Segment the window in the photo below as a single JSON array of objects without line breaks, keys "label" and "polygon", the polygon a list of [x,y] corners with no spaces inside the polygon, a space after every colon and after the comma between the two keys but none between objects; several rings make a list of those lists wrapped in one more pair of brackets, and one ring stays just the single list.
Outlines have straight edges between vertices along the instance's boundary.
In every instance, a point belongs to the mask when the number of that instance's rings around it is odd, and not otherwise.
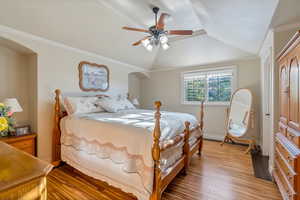
[{"label": "window", "polygon": [[211,69],[203,70],[188,72],[184,72],[182,75],[183,104],[198,104],[202,101],[204,101],[208,104],[219,105],[228,104],[230,100],[232,92],[235,90],[236,67],[225,67],[223,68]]}]

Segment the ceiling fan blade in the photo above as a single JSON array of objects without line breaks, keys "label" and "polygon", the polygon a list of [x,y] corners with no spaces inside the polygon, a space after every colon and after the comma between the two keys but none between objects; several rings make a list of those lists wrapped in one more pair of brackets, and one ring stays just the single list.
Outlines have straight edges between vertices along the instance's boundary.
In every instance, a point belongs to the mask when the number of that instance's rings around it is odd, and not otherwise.
[{"label": "ceiling fan blade", "polygon": [[167,30],[167,34],[172,35],[193,35],[193,31],[191,30],[169,30],[168,32]]},{"label": "ceiling fan blade", "polygon": [[192,35],[174,35],[170,36],[168,41],[172,43],[173,42],[186,39],[189,38],[197,37],[198,36],[205,35],[208,33],[203,29],[197,29],[199,30],[194,30]]},{"label": "ceiling fan blade", "polygon": [[128,27],[121,27],[126,30],[135,31],[149,33],[149,31],[145,29],[134,28]]},{"label": "ceiling fan blade", "polygon": [[157,24],[156,28],[162,30],[164,29],[165,25],[165,18],[169,16],[170,15],[166,13],[162,13]]},{"label": "ceiling fan blade", "polygon": [[132,46],[136,46],[140,44],[145,40],[149,38],[149,36],[146,37],[132,44]]}]

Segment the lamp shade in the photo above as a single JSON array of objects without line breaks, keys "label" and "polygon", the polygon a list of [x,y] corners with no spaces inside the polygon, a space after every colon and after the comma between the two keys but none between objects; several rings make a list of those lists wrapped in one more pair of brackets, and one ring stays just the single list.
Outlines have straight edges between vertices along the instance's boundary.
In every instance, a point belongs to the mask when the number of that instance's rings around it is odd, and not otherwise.
[{"label": "lamp shade", "polygon": [[16,112],[22,112],[23,110],[18,101],[16,98],[8,98],[3,101],[5,102],[3,102],[5,106],[9,107],[11,112],[15,113]]},{"label": "lamp shade", "polygon": [[140,105],[138,100],[139,99],[135,98],[132,100],[132,104],[137,106]]}]

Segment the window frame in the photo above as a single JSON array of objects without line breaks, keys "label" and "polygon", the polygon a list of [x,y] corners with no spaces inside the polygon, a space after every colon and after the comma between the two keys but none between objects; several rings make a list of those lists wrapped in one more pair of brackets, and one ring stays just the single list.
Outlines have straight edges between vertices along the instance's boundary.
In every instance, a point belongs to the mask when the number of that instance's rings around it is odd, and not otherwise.
[{"label": "window frame", "polygon": [[[181,87],[181,104],[186,105],[200,105],[201,103],[202,102],[194,101],[185,101],[185,94],[184,79],[184,75],[188,73],[208,73],[216,71],[232,70],[233,76],[231,84],[231,96],[233,93],[237,88],[237,66],[225,66],[223,67],[205,68],[191,71],[187,71],[181,72],[181,83],[180,81]],[[206,96],[204,104],[206,105],[217,106],[228,106],[230,105],[230,101],[226,102],[209,102],[207,97],[208,95],[208,90],[206,90]],[[207,84],[207,80],[205,84],[206,86],[206,88],[208,88]]]}]

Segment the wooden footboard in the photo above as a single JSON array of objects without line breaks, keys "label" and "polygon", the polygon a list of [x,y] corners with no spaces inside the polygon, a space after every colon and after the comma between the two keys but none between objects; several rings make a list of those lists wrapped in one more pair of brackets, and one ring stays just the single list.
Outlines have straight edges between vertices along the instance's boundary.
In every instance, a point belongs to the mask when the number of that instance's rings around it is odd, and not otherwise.
[{"label": "wooden footboard", "polygon": [[[190,129],[190,122],[186,121],[185,124],[185,129],[182,137],[184,142],[183,151],[183,156],[174,164],[165,171],[162,172],[160,168],[159,169],[160,163],[160,156],[161,152],[179,143],[181,139],[175,139],[173,144],[168,145],[167,147],[161,148],[159,144],[161,134],[160,125],[160,115],[161,117],[160,111],[161,103],[162,102],[158,101],[154,104],[156,109],[155,118],[155,127],[153,133],[153,139],[154,141],[152,149],[152,155],[154,163],[154,181],[152,194],[149,200],[160,200],[163,192],[171,181],[175,178],[178,173],[183,170],[186,175],[189,165],[190,159],[197,150],[200,156],[201,154],[203,143],[203,131],[204,123],[203,119],[204,115],[204,105],[202,101],[201,105],[200,118],[198,126],[191,130]],[[199,131],[201,133],[200,136],[191,147],[189,141],[191,133]]]}]

